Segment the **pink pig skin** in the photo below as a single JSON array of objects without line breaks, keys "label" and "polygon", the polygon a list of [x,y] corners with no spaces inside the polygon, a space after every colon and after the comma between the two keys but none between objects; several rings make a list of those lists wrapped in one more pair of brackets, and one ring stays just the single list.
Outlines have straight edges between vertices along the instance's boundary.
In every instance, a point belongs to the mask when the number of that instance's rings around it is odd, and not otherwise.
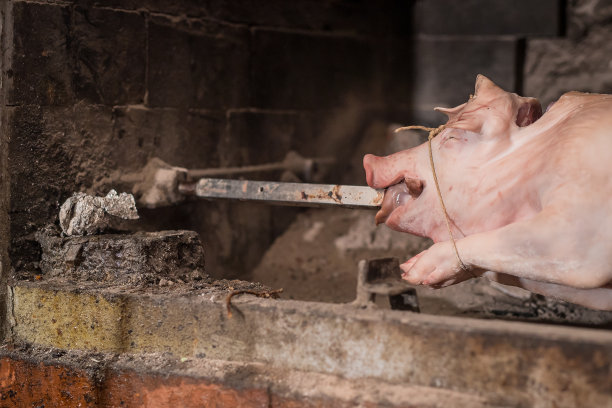
[{"label": "pink pig skin", "polygon": [[467,103],[451,109],[438,109],[449,116],[446,127],[431,143],[441,191],[447,208],[460,257],[469,270],[461,269],[452,246],[434,183],[426,144],[385,157],[364,156],[367,184],[375,188],[389,188],[376,219],[393,229],[432,238],[436,244],[402,264],[403,276],[410,283],[443,287],[480,275],[496,281],[597,309],[612,310],[612,95],[590,94],[572,92],[564,94],[543,116],[537,100],[506,92],[480,74],[476,81],[475,95]]}]

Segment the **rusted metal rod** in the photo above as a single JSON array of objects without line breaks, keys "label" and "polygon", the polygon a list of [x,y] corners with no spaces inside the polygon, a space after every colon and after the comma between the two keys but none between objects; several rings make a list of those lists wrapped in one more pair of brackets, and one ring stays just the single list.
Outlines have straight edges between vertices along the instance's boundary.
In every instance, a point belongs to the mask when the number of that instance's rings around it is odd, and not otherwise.
[{"label": "rusted metal rod", "polygon": [[321,184],[271,182],[263,181],[203,178],[194,183],[179,184],[179,192],[183,194],[212,199],[229,199],[245,201],[255,201],[281,205],[318,207],[327,206],[337,206],[349,208],[377,209],[381,206],[384,195],[384,190],[378,190],[365,186],[356,186]]},{"label": "rusted metal rod", "polygon": [[208,177],[214,177],[261,172],[278,171],[280,170],[292,172],[296,174],[303,175],[308,179],[316,170],[318,165],[329,165],[334,163],[336,159],[330,158],[305,158],[293,151],[289,151],[283,160],[284,161],[263,164],[231,167],[219,168],[197,169],[191,169],[187,171],[187,177],[191,180]]}]

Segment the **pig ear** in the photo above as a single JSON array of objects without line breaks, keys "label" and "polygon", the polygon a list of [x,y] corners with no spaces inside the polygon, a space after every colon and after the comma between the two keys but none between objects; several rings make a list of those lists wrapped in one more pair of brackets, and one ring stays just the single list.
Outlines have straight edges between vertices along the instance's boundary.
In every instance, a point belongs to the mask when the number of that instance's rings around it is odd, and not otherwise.
[{"label": "pig ear", "polygon": [[433,108],[437,111],[446,114],[449,118],[446,124],[446,127],[466,130],[472,132],[480,133],[483,122],[482,116],[474,112],[464,111],[464,109],[470,101],[453,108]]},{"label": "pig ear", "polygon": [[534,98],[525,98],[523,97],[517,111],[516,121],[516,125],[520,127],[528,126],[537,120],[542,116],[542,108],[538,100]]},{"label": "pig ear", "polygon": [[475,96],[478,96],[486,98],[492,98],[501,94],[506,94],[506,92],[489,79],[482,74],[478,74],[475,85]]},{"label": "pig ear", "polygon": [[440,112],[448,116],[449,121],[454,120],[461,111],[466,105],[468,103],[465,103],[460,105],[453,108],[449,108],[435,107],[434,110],[438,112]]}]

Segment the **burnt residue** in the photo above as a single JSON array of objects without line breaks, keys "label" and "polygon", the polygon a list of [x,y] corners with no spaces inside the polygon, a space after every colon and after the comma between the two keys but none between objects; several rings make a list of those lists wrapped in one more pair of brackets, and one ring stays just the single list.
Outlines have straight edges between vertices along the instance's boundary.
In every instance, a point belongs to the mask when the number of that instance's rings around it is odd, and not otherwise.
[{"label": "burnt residue", "polygon": [[321,190],[314,192],[316,193],[308,194],[304,191],[301,191],[301,200],[321,200],[325,201],[330,199],[334,201],[339,204],[343,203],[342,202],[342,196],[340,192],[341,185],[337,185],[331,190]]},{"label": "burnt residue", "polygon": [[151,233],[140,232],[132,234],[107,234],[79,237],[61,237],[54,228],[48,228],[35,235],[42,248],[40,267],[45,279],[61,278],[73,281],[102,282],[118,284],[172,284],[172,282],[186,282],[207,280],[208,276],[204,271],[204,251],[198,234],[192,231],[166,231]]},{"label": "burnt residue", "polygon": [[338,203],[341,203],[342,198],[341,191],[340,193],[341,186],[339,185],[335,185],[337,186],[334,186],[331,192],[331,198]]},{"label": "burnt residue", "polygon": [[382,202],[384,198],[385,192],[383,191],[379,191],[381,192],[378,192],[376,197],[373,201],[373,204],[376,205],[382,205]]}]

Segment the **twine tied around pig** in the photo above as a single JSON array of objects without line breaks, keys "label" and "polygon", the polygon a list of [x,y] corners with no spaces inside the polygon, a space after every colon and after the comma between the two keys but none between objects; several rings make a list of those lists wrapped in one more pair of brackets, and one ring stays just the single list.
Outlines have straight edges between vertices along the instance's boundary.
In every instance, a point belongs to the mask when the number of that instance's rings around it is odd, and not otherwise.
[{"label": "twine tied around pig", "polygon": [[421,130],[429,132],[428,139],[428,144],[430,164],[435,185],[440,204],[443,212],[450,239],[452,243],[456,257],[462,270],[468,271],[469,269],[465,263],[462,260],[459,254],[453,232],[451,227],[450,220],[440,189],[434,163],[432,147],[432,139],[434,138],[444,130],[446,125],[442,125],[436,128],[427,127],[418,125],[413,125],[411,126],[401,127],[395,130],[396,133],[405,130]]}]

